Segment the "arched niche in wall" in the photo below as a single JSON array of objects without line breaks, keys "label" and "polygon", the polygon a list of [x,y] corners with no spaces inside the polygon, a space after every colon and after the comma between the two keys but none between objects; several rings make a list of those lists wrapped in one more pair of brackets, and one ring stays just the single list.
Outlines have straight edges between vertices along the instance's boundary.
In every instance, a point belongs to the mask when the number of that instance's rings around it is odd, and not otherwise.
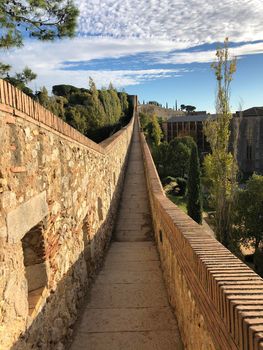
[{"label": "arched niche in wall", "polygon": [[44,230],[44,226],[43,222],[36,225],[27,232],[22,239],[22,244],[24,261],[25,271],[27,281],[28,289],[28,293],[29,315],[32,315],[33,311],[38,308],[39,304],[42,299],[42,294],[44,290],[47,285],[48,280],[46,264],[45,255],[45,248],[43,232]]}]

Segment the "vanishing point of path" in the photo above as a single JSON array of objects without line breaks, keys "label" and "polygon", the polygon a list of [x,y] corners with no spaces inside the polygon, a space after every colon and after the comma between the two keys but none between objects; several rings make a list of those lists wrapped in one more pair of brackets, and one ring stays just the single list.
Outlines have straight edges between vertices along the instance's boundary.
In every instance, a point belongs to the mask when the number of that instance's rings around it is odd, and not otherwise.
[{"label": "vanishing point of path", "polygon": [[181,342],[176,320],[169,305],[160,267],[160,261],[153,241],[150,211],[148,202],[142,155],[139,140],[138,126],[136,124],[134,132],[129,160],[114,238],[106,257],[104,266],[97,277],[88,297],[86,305],[77,327],[71,350],[179,350],[183,349]]}]

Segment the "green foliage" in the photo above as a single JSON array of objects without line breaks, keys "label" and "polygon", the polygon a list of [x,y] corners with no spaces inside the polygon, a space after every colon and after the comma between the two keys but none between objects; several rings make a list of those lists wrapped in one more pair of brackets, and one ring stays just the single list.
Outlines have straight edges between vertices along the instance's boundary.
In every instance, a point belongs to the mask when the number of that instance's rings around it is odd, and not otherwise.
[{"label": "green foliage", "polygon": [[195,143],[192,137],[177,137],[170,141],[168,151],[168,159],[167,170],[170,176],[185,178],[188,175],[189,161],[192,147]]},{"label": "green foliage", "polygon": [[77,93],[80,89],[77,88],[71,85],[68,85],[62,84],[60,85],[54,85],[52,88],[52,93],[57,96],[62,96],[67,98],[74,93]]},{"label": "green foliage", "polygon": [[176,182],[176,178],[169,176],[165,177],[162,181],[162,184],[165,185],[167,185],[171,183],[172,182]]},{"label": "green foliage", "polygon": [[84,134],[87,132],[89,126],[87,122],[86,113],[85,108],[82,106],[77,106],[73,107],[69,107],[65,112],[65,118],[66,122],[67,122],[80,132]]},{"label": "green foliage", "polygon": [[89,84],[89,89],[79,88],[69,85],[55,85],[52,89],[54,96],[49,97],[46,89],[42,88],[36,95],[38,101],[44,106],[60,117],[79,131],[95,141],[100,142],[118,130],[129,121],[130,113],[130,108],[127,95],[124,91],[118,93],[114,87],[110,83],[110,90],[103,89],[98,91],[94,82],[90,77]]},{"label": "green foliage", "polygon": [[163,179],[169,176],[176,178],[180,177],[184,178],[188,175],[189,162],[192,146],[195,144],[193,139],[190,137],[179,137],[173,139],[169,144],[166,142],[162,142],[159,146],[155,145],[152,149],[153,156],[160,178]]},{"label": "green foliage", "polygon": [[188,113],[194,112],[196,109],[196,107],[191,105],[187,105],[181,104],[181,110],[184,110]]},{"label": "green foliage", "polygon": [[237,193],[235,209],[235,222],[234,220],[236,238],[243,244],[246,246],[250,246],[256,249],[263,243],[263,176],[259,175],[253,174],[251,178],[247,181],[245,189],[239,190]]},{"label": "green foliage", "polygon": [[205,173],[209,181],[209,189],[211,196],[212,204],[216,211],[215,218],[215,229],[218,240],[226,246],[230,245],[229,244],[232,225],[231,220],[231,214],[236,186],[236,180],[237,168],[234,155],[229,152],[230,127],[230,123],[232,116],[229,105],[230,97],[230,84],[236,68],[236,60],[229,60],[228,47],[228,41],[226,38],[224,47],[216,52],[217,60],[212,66],[215,72],[217,83],[217,93],[216,106],[217,120],[208,120],[204,129],[207,140],[210,144],[211,149],[211,153],[205,158],[204,163]]},{"label": "green foliage", "polygon": [[8,74],[11,69],[11,65],[5,64],[4,64],[0,62],[0,78],[5,78]]},{"label": "green foliage", "polygon": [[[35,79],[36,79],[37,75],[30,69],[31,68],[25,67],[23,71],[21,73],[17,73],[13,76],[7,76],[3,79],[5,80],[22,91],[26,94],[33,98],[34,98],[34,95],[32,90],[25,85],[29,83],[29,82]],[[4,66],[6,66],[2,64],[2,68]]]},{"label": "green foliage", "polygon": [[49,109],[50,101],[49,95],[48,94],[48,90],[44,87],[42,87],[36,94],[37,101],[44,107],[48,109]]},{"label": "green foliage", "polygon": [[30,68],[26,66],[22,72],[20,73],[16,73],[16,79],[25,84],[27,84],[32,81],[36,79],[37,78],[37,74],[34,73]]},{"label": "green foliage", "polygon": [[169,160],[169,153],[168,151],[169,145],[167,142],[163,142],[158,146],[156,146],[156,145],[152,147],[152,153],[155,164],[159,175],[161,179],[161,180],[165,178],[170,175],[168,170]]},{"label": "green foliage", "polygon": [[184,196],[186,194],[187,184],[187,180],[185,178],[177,177],[176,180],[177,183],[179,188],[178,195],[180,196]]},{"label": "green foliage", "polygon": [[158,120],[157,116],[154,115],[152,118],[150,125],[149,123],[148,126],[149,134],[150,138],[155,145],[158,146],[160,145],[162,137],[163,137],[163,133],[159,123]]},{"label": "green foliage", "polygon": [[188,215],[199,224],[203,223],[202,222],[202,201],[200,173],[200,169],[198,152],[196,144],[192,147],[189,167],[188,178],[188,182],[187,209]]},{"label": "green foliage", "polygon": [[21,46],[23,42],[24,33],[27,32],[29,36],[42,40],[53,40],[57,38],[70,37],[74,36],[77,21],[78,11],[72,0],[61,1],[51,0],[14,0],[6,1],[0,0],[0,27],[1,31],[0,44],[0,48],[8,48],[16,46]]},{"label": "green foliage", "polygon": [[120,102],[122,114],[123,117],[128,114],[129,110],[129,104],[127,95],[124,90],[120,92],[119,91],[118,95]]},{"label": "green foliage", "polygon": [[49,97],[47,89],[43,86],[35,95],[36,100],[44,107],[50,110],[51,112],[65,120],[65,106],[68,102],[66,98],[61,96],[55,96]]},{"label": "green foliage", "polygon": [[156,101],[149,101],[148,104],[154,105],[158,107],[161,107],[162,105]]},{"label": "green foliage", "polygon": [[139,113],[140,123],[141,127],[145,134],[146,133],[147,133],[149,123],[151,122],[151,118],[148,114],[141,112]]}]

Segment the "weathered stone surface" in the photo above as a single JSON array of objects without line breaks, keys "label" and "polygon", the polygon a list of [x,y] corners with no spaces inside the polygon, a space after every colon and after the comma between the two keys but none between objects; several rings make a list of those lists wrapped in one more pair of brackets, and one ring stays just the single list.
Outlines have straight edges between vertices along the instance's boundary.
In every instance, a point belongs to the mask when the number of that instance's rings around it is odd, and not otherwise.
[{"label": "weathered stone surface", "polygon": [[[16,89],[0,80],[0,109],[4,117],[0,119],[0,285],[0,349],[24,350],[31,349],[41,349],[46,350],[63,349],[64,339],[71,336],[71,328],[77,316],[77,309],[89,284],[90,280],[99,266],[110,241],[118,202],[122,187],[122,181],[133,127],[132,123],[109,141],[107,148],[96,144],[82,135]],[[28,268],[27,278],[24,264],[26,251],[22,248],[21,240],[28,231],[41,221],[44,226],[41,233],[44,243],[44,253],[47,279],[43,295],[38,296],[38,307],[29,316],[28,297],[28,279],[34,280],[34,267]],[[8,93],[8,109],[2,100]],[[5,123],[6,117],[12,117],[15,123]],[[13,172],[12,169],[22,170],[23,167],[27,172]],[[17,111],[17,100],[20,106]]]},{"label": "weathered stone surface", "polygon": [[33,227],[37,224],[44,219],[44,217],[48,215],[48,207],[46,199],[46,193],[44,190],[43,192],[35,196],[12,211],[8,213],[6,218],[7,222],[8,240],[13,242],[17,242],[22,239],[25,234]]},{"label": "weathered stone surface", "polygon": [[26,269],[26,275],[28,283],[28,286],[30,286],[29,291],[34,290],[35,290],[46,285],[47,283],[46,272],[46,268],[45,263],[41,263],[39,264],[28,266],[24,269]]},{"label": "weathered stone surface", "polygon": [[[125,185],[121,200],[121,204],[118,215],[114,238],[106,257],[103,267],[89,293],[86,306],[82,315],[80,322],[77,322],[75,335],[71,350],[87,349],[92,350],[104,349],[111,350],[133,349],[144,350],[151,349],[165,350],[169,349],[179,350],[183,348],[175,316],[170,308],[160,267],[160,262],[153,239],[153,235],[150,236],[151,240],[145,237],[144,226],[152,233],[152,223],[149,219],[150,211],[147,196],[142,157],[140,151],[138,128],[136,128],[134,133],[128,166],[125,178]],[[139,216],[140,228],[134,226],[132,221],[128,220],[125,226],[129,236],[125,237],[119,232],[119,223],[124,221],[127,212],[123,208],[126,201],[133,204],[136,212]],[[130,184],[135,181],[145,184],[138,192],[136,188],[131,189]],[[151,272],[147,270],[146,264],[153,266]],[[142,205],[142,193],[145,200]]]}]

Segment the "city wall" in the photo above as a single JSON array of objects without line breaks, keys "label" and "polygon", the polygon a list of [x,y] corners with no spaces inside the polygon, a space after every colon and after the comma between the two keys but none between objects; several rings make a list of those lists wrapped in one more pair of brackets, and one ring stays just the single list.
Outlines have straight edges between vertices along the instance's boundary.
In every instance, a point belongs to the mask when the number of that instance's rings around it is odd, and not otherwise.
[{"label": "city wall", "polygon": [[63,343],[72,333],[72,327],[77,316],[77,310],[91,279],[99,265],[110,241],[123,180],[130,142],[133,130],[134,117],[128,126],[101,143],[97,144],[88,139],[17,89],[0,79],[0,312],[0,348],[4,350],[11,349],[64,349]]}]

